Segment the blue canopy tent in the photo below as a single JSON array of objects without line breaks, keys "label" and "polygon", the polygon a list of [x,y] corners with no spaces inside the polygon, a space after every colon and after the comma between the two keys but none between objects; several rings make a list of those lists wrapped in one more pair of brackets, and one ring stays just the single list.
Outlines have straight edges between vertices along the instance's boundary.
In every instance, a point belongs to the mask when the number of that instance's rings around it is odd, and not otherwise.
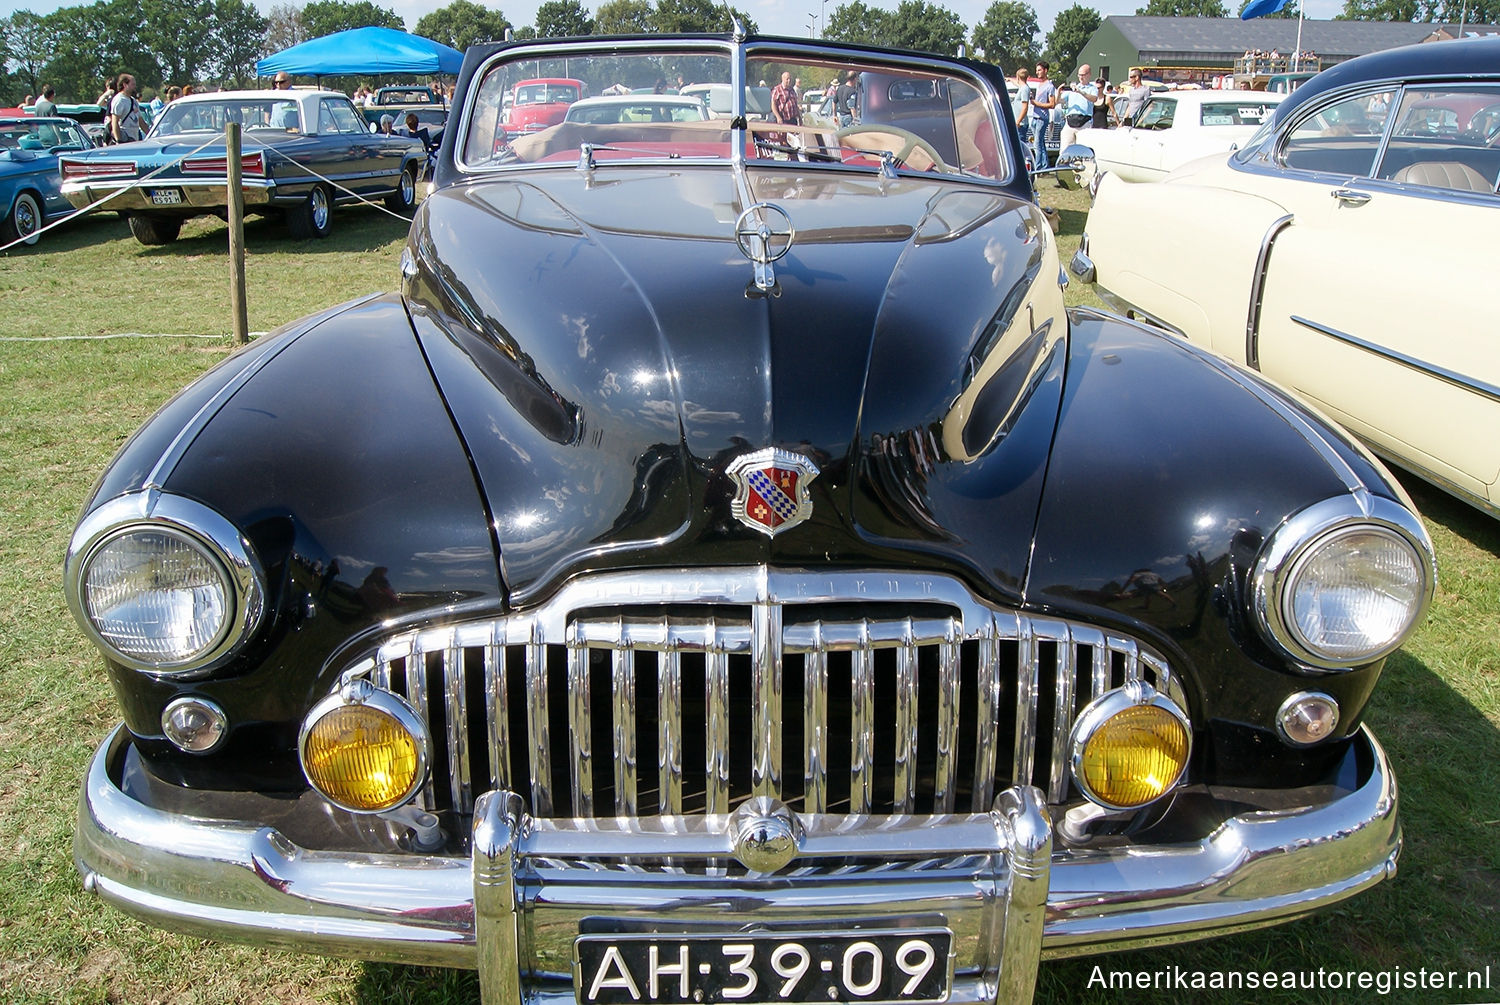
[{"label": "blue canopy tent", "polygon": [[256,72],[258,76],[270,76],[283,71],[291,75],[314,76],[397,74],[420,75],[458,75],[464,55],[454,48],[414,34],[382,27],[365,27],[335,33],[302,43],[257,61]]}]

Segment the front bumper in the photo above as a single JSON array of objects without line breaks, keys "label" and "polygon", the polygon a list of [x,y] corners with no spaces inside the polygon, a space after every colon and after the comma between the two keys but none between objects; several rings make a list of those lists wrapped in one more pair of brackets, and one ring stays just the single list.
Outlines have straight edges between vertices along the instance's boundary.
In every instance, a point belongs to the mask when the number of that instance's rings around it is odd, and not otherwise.
[{"label": "front bumper", "polygon": [[[199,178],[186,180],[176,178],[143,182],[130,178],[116,181],[101,179],[63,183],[61,192],[76,209],[83,209],[113,193],[120,192],[107,205],[107,209],[130,212],[151,212],[182,215],[216,212],[228,207],[227,179]],[[271,179],[246,178],[241,181],[245,206],[261,207],[279,203],[290,204],[306,197],[305,189],[292,198]],[[165,204],[154,202],[150,193],[164,190],[176,191],[181,202]]]},{"label": "front bumper", "polygon": [[1383,750],[1365,728],[1355,736],[1334,784],[1312,788],[1298,806],[1230,815],[1201,840],[1155,846],[1069,847],[1054,835],[1038,790],[1016,787],[1001,794],[992,813],[932,818],[885,818],[862,827],[843,817],[805,817],[798,859],[772,877],[747,872],[734,861],[734,816],[583,820],[534,820],[511,793],[490,792],[476,805],[472,856],[326,851],[299,847],[273,826],[163,811],[133,797],[121,783],[130,736],[122,727],[96,752],[81,800],[74,854],[87,887],[132,914],[163,927],[209,937],[351,957],[479,969],[486,1002],[571,1000],[573,944],[580,931],[616,926],[665,932],[868,927],[937,922],[953,932],[953,1002],[1006,1001],[1030,997],[1038,957],[1074,955],[1207,937],[1291,920],[1349,896],[1393,873],[1400,844],[1395,782]]}]

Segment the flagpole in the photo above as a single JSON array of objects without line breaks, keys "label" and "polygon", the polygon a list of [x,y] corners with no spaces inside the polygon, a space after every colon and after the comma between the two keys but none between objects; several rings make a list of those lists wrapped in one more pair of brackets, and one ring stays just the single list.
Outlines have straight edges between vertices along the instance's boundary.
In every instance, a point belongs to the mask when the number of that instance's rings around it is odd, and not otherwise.
[{"label": "flagpole", "polygon": [[1301,41],[1302,43],[1303,9],[1302,4],[1299,0],[1299,20],[1296,45],[1292,62],[1292,69],[1294,73],[1300,69],[1300,55],[1302,50]]}]

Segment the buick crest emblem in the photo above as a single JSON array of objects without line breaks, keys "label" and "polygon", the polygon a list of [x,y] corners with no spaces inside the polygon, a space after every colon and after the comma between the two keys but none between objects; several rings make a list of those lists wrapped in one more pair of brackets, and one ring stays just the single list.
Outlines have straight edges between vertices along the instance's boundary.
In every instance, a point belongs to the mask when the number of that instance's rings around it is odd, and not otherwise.
[{"label": "buick crest emblem", "polygon": [[726,472],[736,487],[736,494],[731,504],[733,515],[744,525],[772,537],[803,522],[811,516],[812,508],[808,487],[820,470],[807,457],[777,448],[767,448],[739,457],[729,466]]}]

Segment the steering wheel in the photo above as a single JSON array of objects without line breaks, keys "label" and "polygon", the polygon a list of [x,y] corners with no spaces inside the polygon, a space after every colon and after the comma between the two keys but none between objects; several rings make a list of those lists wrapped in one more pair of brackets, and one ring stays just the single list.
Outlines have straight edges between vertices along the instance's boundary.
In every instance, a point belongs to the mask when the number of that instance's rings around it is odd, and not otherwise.
[{"label": "steering wheel", "polygon": [[836,137],[841,141],[864,134],[884,133],[894,135],[903,141],[901,148],[892,153],[897,166],[903,166],[914,149],[920,150],[928,156],[933,163],[933,170],[946,172],[951,170],[942,157],[930,143],[919,135],[900,127],[883,123],[858,123],[838,129]]}]

